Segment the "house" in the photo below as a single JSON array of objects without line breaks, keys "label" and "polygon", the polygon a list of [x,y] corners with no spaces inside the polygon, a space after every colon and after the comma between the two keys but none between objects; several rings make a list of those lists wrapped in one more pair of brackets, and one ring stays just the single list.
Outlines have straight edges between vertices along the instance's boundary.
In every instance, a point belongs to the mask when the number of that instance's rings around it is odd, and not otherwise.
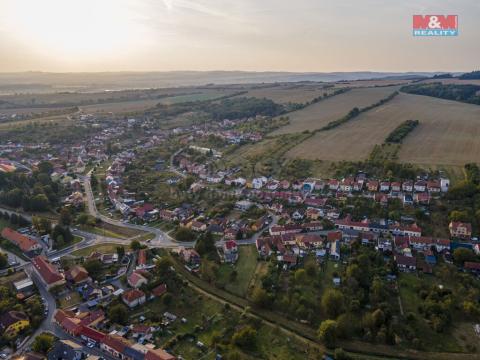
[{"label": "house", "polygon": [[11,242],[19,248],[28,256],[32,256],[41,251],[42,247],[38,242],[30,237],[24,235],[10,228],[6,227],[1,231],[1,236]]},{"label": "house", "polygon": [[464,269],[467,271],[477,275],[480,275],[480,263],[476,262],[465,262],[464,265]]},{"label": "house", "polygon": [[237,243],[233,240],[229,240],[224,243],[223,246],[224,261],[227,263],[235,263],[238,259],[238,250]]},{"label": "house", "polygon": [[414,190],[417,192],[425,192],[427,187],[427,183],[425,181],[421,180],[417,181],[416,181],[414,185]]},{"label": "house", "polygon": [[254,178],[251,183],[252,187],[255,189],[261,189],[267,181],[267,179],[263,177],[259,178]]},{"label": "house", "polygon": [[8,339],[14,338],[23,330],[29,327],[30,323],[28,316],[24,312],[11,310],[6,312],[0,316],[0,326],[1,332],[4,337]]},{"label": "house", "polygon": [[177,358],[162,349],[149,349],[145,355],[145,360],[174,360]]},{"label": "house", "polygon": [[283,180],[281,181],[280,181],[279,185],[280,189],[285,190],[289,189],[290,185],[290,182],[287,180]]},{"label": "house", "polygon": [[445,178],[441,178],[440,181],[440,187],[442,192],[447,192],[449,189],[450,184],[450,180]]},{"label": "house", "polygon": [[436,180],[432,180],[427,182],[427,188],[428,192],[433,193],[437,193],[441,192],[441,187],[440,182],[439,182]]},{"label": "house", "polygon": [[378,250],[385,252],[388,251],[392,251],[392,242],[390,239],[386,238],[379,237],[377,242],[377,246]]},{"label": "house", "polygon": [[199,221],[193,221],[191,224],[191,229],[196,232],[201,232],[205,231],[207,227],[206,224]]},{"label": "house", "polygon": [[291,218],[298,221],[303,219],[304,217],[304,212],[302,210],[298,209],[292,213]]},{"label": "house", "polygon": [[159,211],[159,215],[160,219],[171,222],[178,220],[176,213],[173,211],[164,209]]},{"label": "house", "polygon": [[303,183],[302,190],[305,192],[310,192],[314,191],[316,183],[316,180],[314,179],[306,179]]},{"label": "house", "polygon": [[411,181],[407,181],[403,182],[402,186],[402,190],[405,192],[413,192],[413,182]]},{"label": "house", "polygon": [[107,335],[100,341],[100,349],[106,352],[112,356],[118,358],[122,360],[130,360],[129,356],[124,355],[126,349],[130,344],[128,340],[118,335]]},{"label": "house", "polygon": [[79,344],[70,340],[59,340],[55,342],[55,343],[52,349],[48,352],[47,357],[48,360],[79,360],[83,358],[83,350],[82,352],[83,347]]},{"label": "house", "polygon": [[146,285],[148,282],[148,281],[139,271],[135,271],[128,277],[127,281],[130,286],[136,289],[140,288],[142,285]]},{"label": "house", "polygon": [[235,240],[237,238],[237,234],[239,233],[238,229],[234,228],[229,228],[225,230],[224,235],[225,239],[231,240]]},{"label": "house", "polygon": [[187,264],[192,265],[196,265],[200,264],[200,256],[195,249],[181,249],[180,251],[180,255],[183,261]]},{"label": "house", "polygon": [[152,290],[151,292],[154,297],[160,297],[167,292],[167,285],[165,284],[161,284],[159,285],[153,289]]},{"label": "house", "polygon": [[122,300],[128,307],[133,308],[146,302],[146,297],[144,292],[138,289],[132,289],[125,291],[122,295]]},{"label": "house", "polygon": [[43,256],[35,256],[31,261],[34,269],[37,274],[41,279],[46,286],[48,290],[56,286],[64,285],[66,283],[63,275]]},{"label": "house", "polygon": [[137,268],[144,268],[147,264],[147,253],[146,249],[141,249],[138,251]]},{"label": "house", "polygon": [[307,209],[305,213],[307,219],[314,220],[318,220],[321,216],[321,212],[320,210],[316,208],[310,208],[312,207],[308,208]]},{"label": "house", "polygon": [[96,344],[98,344],[105,338],[106,334],[93,328],[86,326],[81,326],[79,333],[79,337],[80,336],[82,340]]},{"label": "house", "polygon": [[334,179],[330,179],[328,183],[329,188],[330,190],[334,190],[334,191],[338,190],[340,182],[338,180]]},{"label": "house", "polygon": [[379,186],[379,182],[375,180],[369,180],[367,183],[367,187],[368,191],[373,192],[379,191],[378,190]]},{"label": "house", "polygon": [[452,237],[457,238],[466,239],[470,239],[472,234],[472,227],[470,223],[465,223],[458,221],[451,221],[449,225],[449,230]]},{"label": "house", "polygon": [[402,183],[400,182],[392,182],[391,185],[391,190],[395,192],[400,192],[402,188]]},{"label": "house", "polygon": [[75,284],[80,284],[89,281],[90,279],[88,272],[83,266],[79,265],[73,265],[69,270],[65,272],[65,277],[68,282]]},{"label": "house", "polygon": [[342,240],[342,232],[340,231],[331,231],[327,233],[327,242],[331,243]]},{"label": "house", "polygon": [[383,192],[388,192],[390,189],[390,182],[381,182],[380,185],[380,191]]},{"label": "house", "polygon": [[235,203],[235,208],[241,211],[246,211],[250,209],[254,204],[250,201],[246,200],[242,200]]},{"label": "house", "polygon": [[346,178],[342,180],[339,187],[341,191],[346,192],[351,192],[353,189],[354,182],[355,182],[353,178]]},{"label": "house", "polygon": [[330,258],[335,261],[341,260],[340,259],[340,241],[335,241],[331,243],[330,252]]},{"label": "house", "polygon": [[410,194],[404,194],[403,197],[403,204],[406,205],[412,205],[414,204],[414,200],[412,195]]},{"label": "house", "polygon": [[416,203],[421,204],[428,205],[430,202],[430,194],[426,192],[419,192],[414,195],[414,200]]},{"label": "house", "polygon": [[416,258],[414,257],[406,256],[398,254],[395,254],[394,258],[397,264],[397,268],[401,271],[406,272],[415,271],[417,267],[416,262]]},{"label": "house", "polygon": [[[23,353],[23,354],[12,358],[12,359],[17,360],[45,360],[45,356],[42,354],[37,353],[33,352],[28,352],[27,353]],[[90,360],[89,358],[88,360]]]}]

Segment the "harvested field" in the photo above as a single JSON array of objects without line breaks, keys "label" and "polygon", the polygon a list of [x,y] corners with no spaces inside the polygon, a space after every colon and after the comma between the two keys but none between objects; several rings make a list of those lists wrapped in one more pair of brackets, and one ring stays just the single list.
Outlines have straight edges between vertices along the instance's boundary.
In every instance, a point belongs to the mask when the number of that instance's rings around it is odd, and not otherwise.
[{"label": "harvested field", "polygon": [[385,105],[374,109],[333,130],[320,132],[289,151],[286,156],[294,158],[319,159],[333,161],[349,160],[354,161],[367,159],[375,144],[381,144],[392,130],[404,121],[411,119],[419,120],[420,124],[405,138],[398,154],[400,161],[413,163],[421,165],[438,165],[461,166],[468,162],[480,162],[480,106],[467,104],[424,96],[412,95],[402,93]]},{"label": "harvested field", "polygon": [[287,125],[273,132],[273,135],[301,132],[307,130],[313,130],[321,128],[330,122],[338,119],[344,116],[355,107],[362,108],[371,105],[388,96],[398,89],[398,86],[394,87],[361,88],[351,90],[343,94],[337,95],[289,114],[290,124]]},{"label": "harvested field", "polygon": [[280,85],[268,87],[255,88],[248,91],[248,93],[240,96],[249,97],[266,98],[280,104],[293,103],[300,103],[302,104],[310,101],[317,97],[321,96],[325,93],[330,94],[335,88],[327,84],[307,85],[293,85]]},{"label": "harvested field", "polygon": [[411,82],[411,80],[388,79],[383,80],[379,79],[377,80],[364,80],[348,81],[344,81],[335,83],[336,88],[343,87],[356,87],[354,88],[361,87],[379,87],[399,85],[405,85]]}]

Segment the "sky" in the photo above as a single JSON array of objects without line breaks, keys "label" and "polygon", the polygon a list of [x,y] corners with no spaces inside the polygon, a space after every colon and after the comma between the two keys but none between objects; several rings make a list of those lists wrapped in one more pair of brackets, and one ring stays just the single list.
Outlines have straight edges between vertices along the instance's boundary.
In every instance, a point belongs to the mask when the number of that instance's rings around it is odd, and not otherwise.
[{"label": "sky", "polygon": [[[468,71],[479,68],[480,48],[480,1],[474,0],[281,0],[0,0],[0,72],[35,71],[64,72],[125,71],[222,70],[316,72],[351,71]],[[412,18],[413,14],[453,14],[459,16],[459,37],[412,37]]]}]

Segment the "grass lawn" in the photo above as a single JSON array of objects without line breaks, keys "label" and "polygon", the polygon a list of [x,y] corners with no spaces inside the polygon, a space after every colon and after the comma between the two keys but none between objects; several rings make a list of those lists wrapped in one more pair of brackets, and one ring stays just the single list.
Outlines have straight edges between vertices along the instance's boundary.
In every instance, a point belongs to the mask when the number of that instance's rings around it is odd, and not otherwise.
[{"label": "grass lawn", "polygon": [[79,294],[75,291],[72,291],[67,294],[59,299],[58,300],[59,304],[62,309],[71,307],[82,302],[82,300]]},{"label": "grass lawn", "polygon": [[26,276],[24,272],[23,271],[19,271],[12,274],[0,277],[0,286],[12,286],[14,282],[16,282],[26,278]]},{"label": "grass lawn", "polygon": [[69,243],[65,243],[64,245],[57,249],[57,250],[61,250],[67,248],[76,244],[82,241],[82,238],[78,236],[74,236],[73,241]]},{"label": "grass lawn", "polygon": [[103,236],[121,239],[122,239],[126,238],[121,235],[107,229],[100,227],[95,227],[83,225],[82,224],[79,228],[84,231]]},{"label": "grass lawn", "polygon": [[405,274],[401,273],[399,277],[399,290],[402,303],[405,313],[413,312],[418,319],[415,325],[418,336],[424,344],[425,349],[432,351],[461,352],[463,349],[456,340],[455,337],[448,333],[438,333],[433,330],[418,311],[418,306],[423,302],[420,298],[416,286],[423,281],[434,284],[435,280],[434,276],[421,276],[419,277],[415,274]]},{"label": "grass lawn", "polygon": [[108,243],[109,244],[105,244],[95,245],[82,249],[72,252],[72,255],[80,257],[82,256],[86,256],[90,255],[93,251],[97,251],[101,253],[114,253],[116,252],[116,248],[122,246],[128,251],[128,247],[124,245]]},{"label": "grass lawn", "polygon": [[[239,246],[239,257],[237,263],[234,265],[226,264],[222,264],[219,269],[218,276],[218,282],[225,285],[225,290],[226,290],[240,296],[246,297],[250,282],[257,266],[257,260],[258,254],[254,245],[249,245],[247,246]],[[238,273],[234,281],[231,280],[231,275],[234,270]]]}]

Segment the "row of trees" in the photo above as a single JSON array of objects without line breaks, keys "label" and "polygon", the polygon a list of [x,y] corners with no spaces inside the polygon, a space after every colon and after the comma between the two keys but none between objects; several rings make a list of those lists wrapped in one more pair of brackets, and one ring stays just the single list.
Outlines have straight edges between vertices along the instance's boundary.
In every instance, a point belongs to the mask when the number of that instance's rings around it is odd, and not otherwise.
[{"label": "row of trees", "polygon": [[422,95],[457,101],[480,105],[480,97],[478,94],[480,86],[471,84],[460,85],[456,84],[428,83],[423,83],[421,84],[415,84],[402,87],[401,91],[413,94]]}]

